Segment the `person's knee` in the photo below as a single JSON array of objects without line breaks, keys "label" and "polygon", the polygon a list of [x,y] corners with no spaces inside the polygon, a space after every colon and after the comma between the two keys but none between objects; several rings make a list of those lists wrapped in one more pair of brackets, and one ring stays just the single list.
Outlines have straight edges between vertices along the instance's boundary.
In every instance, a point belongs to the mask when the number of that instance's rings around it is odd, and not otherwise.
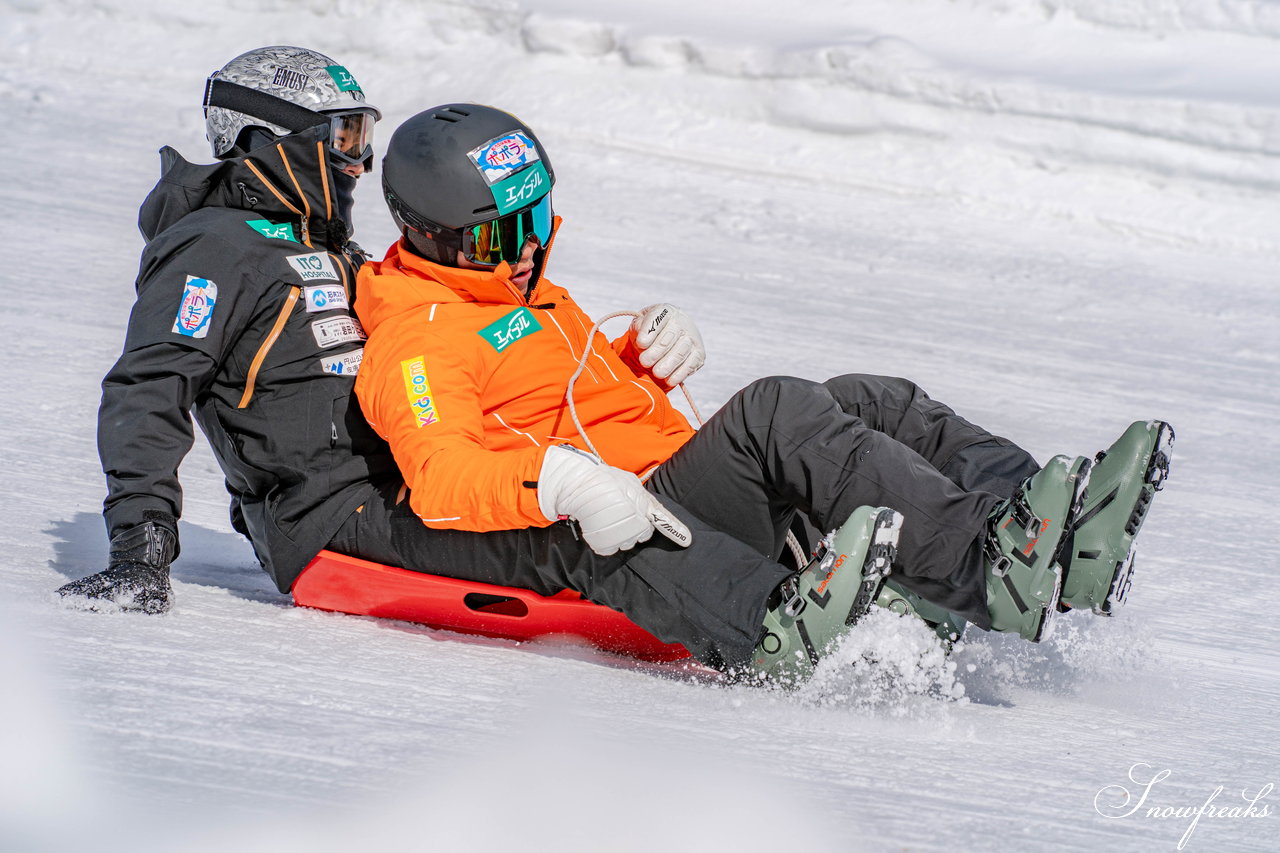
[{"label": "person's knee", "polygon": [[733,408],[748,427],[757,427],[763,423],[762,419],[767,419],[769,423],[775,423],[781,418],[789,421],[809,415],[825,414],[832,411],[839,411],[831,395],[820,383],[794,377],[765,377],[755,380],[738,393]]},{"label": "person's knee", "polygon": [[820,387],[817,382],[792,376],[775,375],[761,378],[753,381],[744,389],[756,396],[782,399],[798,393],[807,394],[812,393],[814,389]]},{"label": "person's knee", "polygon": [[768,412],[793,411],[818,394],[829,399],[830,395],[819,383],[797,377],[764,377],[753,381],[736,395],[737,406],[747,420],[755,420],[754,416]]},{"label": "person's knee", "polygon": [[857,405],[890,403],[899,408],[904,408],[914,401],[920,399],[928,399],[928,396],[920,386],[910,380],[900,377],[865,374],[845,374],[828,380],[824,385],[841,404],[846,409]]}]

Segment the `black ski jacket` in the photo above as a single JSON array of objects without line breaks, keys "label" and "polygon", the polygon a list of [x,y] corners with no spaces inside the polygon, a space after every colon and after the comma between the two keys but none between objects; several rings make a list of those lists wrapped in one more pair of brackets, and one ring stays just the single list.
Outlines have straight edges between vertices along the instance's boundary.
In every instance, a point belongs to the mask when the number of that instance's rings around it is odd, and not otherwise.
[{"label": "black ski jacket", "polygon": [[353,315],[355,273],[364,256],[347,239],[353,179],[330,168],[323,127],[299,132],[238,159],[207,165],[190,164],[171,148],[162,148],[162,177],[140,209],[139,226],[146,239],[123,354],[104,379],[98,430],[99,451],[109,488],[103,512],[111,537],[159,511],[180,517],[183,498],[177,468],[193,442],[192,409],[220,464],[232,499],[232,524],[252,541],[259,560],[282,592],[288,590],[305,564],[328,543],[344,520],[375,492],[375,484],[397,476],[389,449],[366,424],[351,393],[365,337]]}]

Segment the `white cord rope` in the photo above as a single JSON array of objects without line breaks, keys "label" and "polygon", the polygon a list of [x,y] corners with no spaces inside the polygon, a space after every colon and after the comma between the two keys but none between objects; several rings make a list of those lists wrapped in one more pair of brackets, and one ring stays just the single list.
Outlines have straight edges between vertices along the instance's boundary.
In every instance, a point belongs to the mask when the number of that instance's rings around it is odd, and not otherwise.
[{"label": "white cord rope", "polygon": [[[589,450],[598,458],[603,458],[588,436],[577,414],[573,393],[576,381],[585,369],[589,358],[592,352],[594,337],[604,323],[619,317],[641,317],[639,312],[623,310],[611,313],[603,317],[593,325],[588,334],[587,342],[577,368],[569,380],[565,397],[574,426]],[[802,568],[808,563],[808,558],[798,539],[789,529],[786,535],[786,544],[792,553],[797,568]],[[684,383],[679,384],[700,428],[705,423],[688,389]]]},{"label": "white cord rope", "polygon": [[[618,317],[641,317],[640,312],[630,311],[617,311],[603,317],[593,325],[588,335],[587,342],[577,368],[571,377],[566,392],[566,399],[574,425],[589,450],[599,458],[603,459],[588,436],[577,414],[573,394],[575,383],[585,368],[593,349],[594,336],[603,324]],[[704,425],[704,421],[687,387],[681,382],[680,387],[700,427]]]}]

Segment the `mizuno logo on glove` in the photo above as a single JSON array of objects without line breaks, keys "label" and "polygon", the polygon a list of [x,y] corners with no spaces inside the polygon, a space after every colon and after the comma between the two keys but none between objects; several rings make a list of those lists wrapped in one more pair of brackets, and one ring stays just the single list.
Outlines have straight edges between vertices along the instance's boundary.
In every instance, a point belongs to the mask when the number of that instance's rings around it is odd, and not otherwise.
[{"label": "mizuno logo on glove", "polygon": [[546,450],[538,480],[538,506],[549,522],[568,517],[576,521],[584,539],[594,552],[603,556],[629,549],[650,538],[656,530],[681,547],[688,547],[692,540],[691,531],[663,506],[656,496],[647,491],[634,473],[609,466],[590,454],[569,445],[556,445]]}]

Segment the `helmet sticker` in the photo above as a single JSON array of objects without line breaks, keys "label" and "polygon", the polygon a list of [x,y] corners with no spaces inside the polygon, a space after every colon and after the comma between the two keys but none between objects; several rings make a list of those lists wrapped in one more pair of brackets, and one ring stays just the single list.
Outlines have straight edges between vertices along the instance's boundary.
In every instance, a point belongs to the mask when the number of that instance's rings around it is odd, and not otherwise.
[{"label": "helmet sticker", "polygon": [[184,336],[201,339],[206,338],[217,299],[217,284],[207,279],[187,275],[183,296],[171,331]]},{"label": "helmet sticker", "polygon": [[334,81],[340,91],[347,92],[363,92],[355,79],[345,67],[340,65],[330,65],[325,68]]},{"label": "helmet sticker", "polygon": [[487,182],[491,186],[519,170],[540,159],[536,145],[527,135],[520,131],[513,131],[490,140],[470,151],[468,155]]},{"label": "helmet sticker", "polygon": [[551,190],[551,179],[542,162],[535,162],[531,166],[492,186],[491,190],[500,216],[531,204],[546,195]]}]

